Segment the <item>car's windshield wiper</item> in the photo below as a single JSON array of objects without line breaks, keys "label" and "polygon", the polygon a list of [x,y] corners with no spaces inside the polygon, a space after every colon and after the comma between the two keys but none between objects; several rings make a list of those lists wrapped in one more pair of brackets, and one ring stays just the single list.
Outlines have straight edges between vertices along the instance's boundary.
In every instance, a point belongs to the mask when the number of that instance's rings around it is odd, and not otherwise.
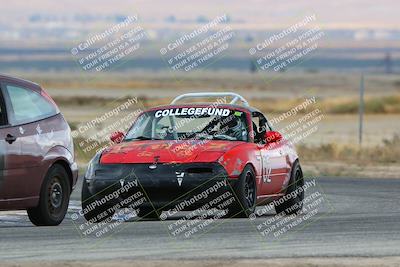
[{"label": "car's windshield wiper", "polygon": [[236,141],[237,139],[233,137],[224,135],[216,135],[212,136],[212,139],[215,140],[223,140],[232,141]]},{"label": "car's windshield wiper", "polygon": [[154,138],[146,136],[138,136],[133,138],[127,139],[125,141],[140,140],[163,140],[159,138]]}]

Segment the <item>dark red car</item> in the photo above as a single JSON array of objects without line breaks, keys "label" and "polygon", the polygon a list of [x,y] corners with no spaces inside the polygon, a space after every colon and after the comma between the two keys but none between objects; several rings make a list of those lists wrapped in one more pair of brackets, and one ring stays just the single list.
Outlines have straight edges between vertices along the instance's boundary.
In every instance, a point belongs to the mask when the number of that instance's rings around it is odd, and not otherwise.
[{"label": "dark red car", "polygon": [[67,211],[70,194],[76,183],[78,172],[77,165],[74,160],[73,142],[70,128],[54,102],[38,84],[8,76],[0,75],[0,206],[0,210],[13,210],[26,209],[31,222],[36,225],[57,225],[61,223]]},{"label": "dark red car", "polygon": [[[266,117],[258,110],[249,106],[244,98],[234,93],[195,93],[178,96],[170,105],[153,108],[142,113],[127,133],[116,132],[111,138],[116,144],[98,153],[89,164],[82,187],[82,205],[83,215],[90,221],[100,221],[111,217],[117,209],[124,207],[130,197],[140,191],[147,200],[138,206],[138,216],[158,218],[163,211],[173,215],[178,211],[210,208],[225,209],[229,217],[249,217],[257,205],[265,205],[276,199],[275,211],[292,214],[301,211],[304,193],[301,189],[304,183],[302,172],[297,154],[292,144],[284,139],[279,133],[273,130]],[[184,99],[193,98],[218,97],[222,99],[213,103],[176,103]],[[229,195],[225,192],[230,192],[231,200],[225,198],[222,204],[216,202]],[[226,102],[226,97],[232,98],[231,102]]]}]

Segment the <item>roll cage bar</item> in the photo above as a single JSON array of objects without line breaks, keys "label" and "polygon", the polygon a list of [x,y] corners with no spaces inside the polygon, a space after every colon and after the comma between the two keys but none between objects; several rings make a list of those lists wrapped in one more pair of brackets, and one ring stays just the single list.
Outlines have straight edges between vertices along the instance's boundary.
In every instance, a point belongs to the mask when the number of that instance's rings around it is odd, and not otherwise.
[{"label": "roll cage bar", "polygon": [[179,101],[186,99],[193,98],[206,98],[227,97],[231,97],[232,99],[229,104],[236,104],[240,101],[244,106],[249,107],[249,104],[245,98],[240,95],[236,93],[230,92],[200,92],[198,93],[187,93],[176,97],[171,103],[172,104],[170,105],[175,104]]}]

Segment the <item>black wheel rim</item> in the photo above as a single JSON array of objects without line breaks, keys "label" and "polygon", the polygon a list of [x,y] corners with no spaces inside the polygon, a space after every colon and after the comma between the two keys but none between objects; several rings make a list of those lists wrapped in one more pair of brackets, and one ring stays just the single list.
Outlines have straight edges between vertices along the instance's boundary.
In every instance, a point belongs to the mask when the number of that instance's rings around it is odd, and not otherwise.
[{"label": "black wheel rim", "polygon": [[59,214],[62,209],[63,204],[64,200],[63,187],[62,187],[60,179],[57,177],[53,177],[48,188],[48,206],[50,214],[56,216]]},{"label": "black wheel rim", "polygon": [[251,208],[254,206],[255,200],[255,194],[256,196],[255,187],[255,183],[253,178],[250,172],[249,171],[246,175],[245,182],[244,190],[244,194],[247,206],[247,208]]}]

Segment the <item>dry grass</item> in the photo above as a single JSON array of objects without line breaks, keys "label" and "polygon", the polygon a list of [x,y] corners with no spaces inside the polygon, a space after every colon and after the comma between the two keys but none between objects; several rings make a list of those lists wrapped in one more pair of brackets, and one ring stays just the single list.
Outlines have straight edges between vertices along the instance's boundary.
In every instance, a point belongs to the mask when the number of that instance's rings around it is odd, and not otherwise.
[{"label": "dry grass", "polygon": [[[205,88],[220,90],[226,89],[233,90],[248,89],[252,90],[273,91],[277,90],[282,91],[295,92],[299,90],[303,93],[310,89],[316,92],[320,91],[337,93],[352,94],[357,92],[359,86],[360,76],[354,73],[314,73],[292,72],[284,73],[262,72],[253,74],[241,71],[199,71],[187,73],[173,72],[137,72],[103,73],[54,73],[50,75],[46,73],[31,74],[21,73],[20,76],[37,82],[46,88],[55,88],[72,89],[91,88],[102,89],[125,88],[131,90],[147,88],[152,89],[190,88],[197,89],[207,89]],[[369,93],[377,92],[378,94],[399,92],[400,88],[400,81],[398,75],[368,74],[365,78],[366,91]]]},{"label": "dry grass", "polygon": [[[338,97],[334,98],[317,99],[315,104],[314,104],[309,107],[321,109],[326,114],[353,114],[358,112],[359,108],[359,99],[347,97]],[[364,105],[365,113],[370,114],[400,114],[400,95],[390,95],[392,96],[376,97],[366,97]],[[304,99],[299,98],[295,99],[275,99],[273,102],[266,99],[258,99],[251,101],[252,105],[258,108],[265,113],[284,113],[305,101]],[[300,110],[299,113],[309,112],[310,108],[305,110]]]},{"label": "dry grass", "polygon": [[343,162],[347,164],[356,164],[360,165],[381,164],[400,163],[400,135],[395,135],[390,139],[385,139],[381,145],[370,147],[362,147],[355,145],[347,145],[328,143],[330,144],[323,144],[316,146],[299,145],[297,148],[299,154],[303,161],[307,162],[318,161],[330,161]]}]

